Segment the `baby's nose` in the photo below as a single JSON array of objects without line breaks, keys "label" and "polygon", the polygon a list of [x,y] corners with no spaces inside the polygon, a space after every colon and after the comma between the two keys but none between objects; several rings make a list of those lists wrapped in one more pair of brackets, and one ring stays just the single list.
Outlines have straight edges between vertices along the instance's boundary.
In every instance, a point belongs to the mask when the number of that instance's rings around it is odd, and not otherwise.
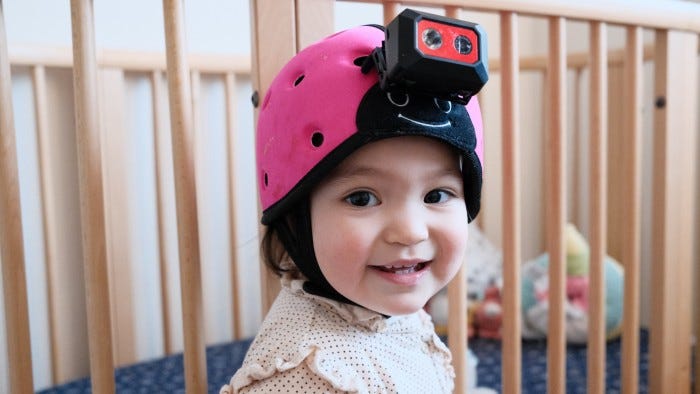
[{"label": "baby's nose", "polygon": [[425,214],[419,209],[410,205],[407,205],[399,209],[393,209],[387,218],[385,235],[387,243],[393,243],[405,245],[413,245],[428,239],[429,232]]}]

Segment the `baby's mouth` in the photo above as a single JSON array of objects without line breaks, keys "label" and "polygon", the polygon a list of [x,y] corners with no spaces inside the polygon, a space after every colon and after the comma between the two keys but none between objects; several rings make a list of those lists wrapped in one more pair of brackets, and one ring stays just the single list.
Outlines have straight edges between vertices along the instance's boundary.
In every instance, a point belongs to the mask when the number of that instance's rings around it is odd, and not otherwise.
[{"label": "baby's mouth", "polygon": [[415,263],[417,264],[396,266],[391,265],[379,266],[370,266],[373,268],[383,272],[393,273],[398,275],[409,274],[423,270],[430,262]]}]

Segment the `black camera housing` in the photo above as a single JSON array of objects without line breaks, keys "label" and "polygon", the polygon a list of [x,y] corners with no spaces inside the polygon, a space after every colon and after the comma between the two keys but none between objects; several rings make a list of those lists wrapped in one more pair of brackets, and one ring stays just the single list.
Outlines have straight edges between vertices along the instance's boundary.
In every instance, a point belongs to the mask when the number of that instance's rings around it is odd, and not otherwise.
[{"label": "black camera housing", "polygon": [[[480,25],[451,18],[406,9],[388,24],[385,31],[385,39],[380,50],[373,53],[374,60],[380,75],[380,86],[387,91],[416,91],[436,97],[466,104],[472,96],[479,92],[488,79],[487,35]],[[437,51],[427,47],[423,38],[426,29],[433,30],[427,34],[441,31],[437,35],[442,42]],[[448,41],[441,40],[446,37]]]}]

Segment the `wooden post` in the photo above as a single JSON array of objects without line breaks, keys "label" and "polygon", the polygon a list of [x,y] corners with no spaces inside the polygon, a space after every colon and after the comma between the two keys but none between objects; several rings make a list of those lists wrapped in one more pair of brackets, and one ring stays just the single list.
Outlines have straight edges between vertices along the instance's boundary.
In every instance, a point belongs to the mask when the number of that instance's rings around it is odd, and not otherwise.
[{"label": "wooden post", "polygon": [[207,389],[207,377],[205,353],[203,309],[196,194],[194,159],[194,137],[190,79],[185,50],[184,14],[182,0],[163,0],[166,46],[167,71],[171,125],[177,220],[183,326],[185,381],[187,394],[205,393]]},{"label": "wooden post", "polygon": [[653,245],[652,258],[652,276],[654,283],[652,290],[652,319],[650,333],[650,393],[690,393],[690,348],[692,317],[692,291],[691,282],[693,275],[693,203],[695,172],[697,168],[696,129],[698,91],[690,87],[697,87],[698,34],[663,30],[656,30],[656,38],[654,131],[653,148],[653,219],[652,232]]},{"label": "wooden post", "polygon": [[227,143],[227,168],[229,223],[229,240],[231,279],[232,323],[234,339],[241,339],[243,335],[241,308],[241,295],[239,294],[240,284],[240,280],[238,258],[238,245],[236,205],[236,190],[235,183],[237,172],[236,160],[238,149],[238,131],[235,124],[236,120],[237,103],[236,96],[236,75],[228,72],[225,76],[226,135]]},{"label": "wooden post", "polygon": [[592,22],[590,26],[591,54],[590,81],[590,131],[589,174],[590,184],[589,203],[590,229],[589,233],[590,243],[590,266],[589,277],[590,281],[588,351],[587,368],[588,374],[587,378],[588,392],[592,394],[603,394],[605,390],[605,378],[606,364],[605,341],[606,337],[605,326],[605,264],[607,229],[606,225],[607,211],[606,197],[607,193],[607,54],[606,25],[600,22]]},{"label": "wooden post", "polygon": [[619,160],[622,194],[625,198],[621,217],[622,241],[621,260],[625,268],[622,349],[622,387],[624,393],[638,393],[638,388],[640,281],[640,235],[641,231],[640,218],[641,196],[641,160],[642,142],[641,138],[642,78],[642,28],[634,26],[628,26],[627,33],[626,54],[624,63],[623,100],[623,126],[621,132],[623,140],[627,142]]},{"label": "wooden post", "polygon": [[71,0],[71,9],[73,40],[75,115],[81,213],[82,239],[86,296],[92,392],[110,393],[115,391],[111,324],[104,210],[104,203],[101,154],[97,84],[97,67],[95,51],[93,12],[92,0]]},{"label": "wooden post", "polygon": [[398,2],[390,1],[384,1],[383,4],[383,20],[384,26],[388,25],[399,13],[400,5]]},{"label": "wooden post", "polygon": [[48,350],[51,363],[51,382],[56,384],[58,375],[58,362],[57,351],[56,314],[53,307],[55,300],[53,279],[56,261],[54,255],[55,241],[49,232],[56,224],[51,222],[55,214],[55,204],[51,204],[50,197],[51,184],[50,175],[50,149],[47,89],[45,66],[38,65],[33,68],[32,74],[37,137],[40,174],[41,178],[42,222],[42,229],[45,242],[45,254],[46,284],[48,312],[46,319],[49,335],[49,346]]},{"label": "wooden post", "polygon": [[[467,378],[467,339],[468,335],[467,306],[467,277],[466,264],[471,263],[465,259],[456,276],[452,279],[448,285],[448,337],[449,347],[452,354],[452,362],[456,376],[454,393],[466,393],[468,385]],[[452,18],[459,18],[459,7],[446,7],[445,12],[446,16]]]},{"label": "wooden post", "polygon": [[518,15],[511,12],[500,12],[501,28],[501,98],[503,126],[502,135],[503,195],[503,223],[502,227],[503,239],[503,304],[504,308],[502,354],[502,376],[503,393],[516,394],[521,392],[521,322],[522,318],[521,307],[521,216],[520,170],[519,83]]},{"label": "wooden post", "polygon": [[549,17],[549,38],[548,95],[549,99],[548,124],[546,143],[547,152],[546,157],[548,207],[547,222],[547,248],[549,255],[549,305],[547,345],[548,349],[548,393],[565,393],[565,381],[566,341],[564,308],[566,268],[566,254],[564,238],[566,219],[566,179],[565,175],[566,161],[566,50],[565,19],[561,17]]},{"label": "wooden post", "polygon": [[[252,55],[252,78],[254,93],[258,103],[263,101],[268,88],[274,77],[287,61],[291,59],[297,51],[296,44],[296,33],[295,23],[296,17],[294,0],[251,0]],[[262,296],[261,300],[262,316],[266,314],[280,290],[279,280],[264,264],[260,264],[261,288]],[[258,109],[255,113],[255,123],[257,124]],[[260,174],[256,174],[256,181],[260,181]]]},{"label": "wooden post", "polygon": [[9,367],[10,391],[14,393],[33,393],[33,382],[26,283],[24,250],[21,215],[18,167],[12,102],[10,66],[8,56],[2,3],[0,0],[0,262],[2,269],[5,318]]},{"label": "wooden post", "polygon": [[326,37],[334,32],[334,10],[335,0],[297,0],[296,5],[296,42],[297,50],[300,50],[317,41]]},{"label": "wooden post", "polygon": [[166,355],[172,354],[172,336],[170,324],[170,318],[168,284],[168,273],[170,268],[166,256],[165,215],[163,197],[165,193],[163,189],[163,178],[161,164],[164,140],[163,131],[165,121],[162,111],[164,105],[162,98],[163,93],[162,72],[158,70],[153,70],[150,77],[152,100],[153,122],[154,154],[154,170],[156,182],[156,206],[160,280],[161,309],[163,324],[163,348]]}]

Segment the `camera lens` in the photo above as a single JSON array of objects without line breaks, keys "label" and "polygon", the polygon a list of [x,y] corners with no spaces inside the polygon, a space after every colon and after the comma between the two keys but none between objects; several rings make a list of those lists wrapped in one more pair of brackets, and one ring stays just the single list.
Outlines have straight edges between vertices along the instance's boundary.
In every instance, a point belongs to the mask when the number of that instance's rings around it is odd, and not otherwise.
[{"label": "camera lens", "polygon": [[455,38],[454,42],[454,46],[455,48],[460,54],[465,55],[471,53],[472,49],[472,43],[470,39],[462,35],[460,35]]},{"label": "camera lens", "polygon": [[431,49],[435,50],[441,47],[442,43],[442,37],[440,33],[436,30],[431,28],[427,28],[422,33],[422,39],[426,46]]}]

